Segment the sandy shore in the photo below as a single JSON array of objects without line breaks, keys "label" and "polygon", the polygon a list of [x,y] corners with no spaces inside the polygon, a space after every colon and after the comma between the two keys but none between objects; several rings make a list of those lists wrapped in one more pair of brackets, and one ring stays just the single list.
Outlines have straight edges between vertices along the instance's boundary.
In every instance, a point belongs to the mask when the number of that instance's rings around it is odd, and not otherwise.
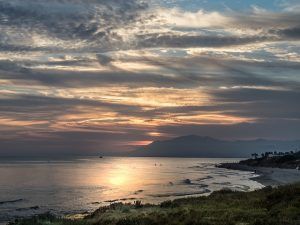
[{"label": "sandy shore", "polygon": [[254,180],[266,186],[275,186],[300,182],[300,170],[292,169],[271,168],[267,167],[251,167],[246,165],[242,165],[237,163],[226,163],[219,166],[218,167],[236,170],[251,171],[258,175],[257,177],[252,178],[252,180]]}]

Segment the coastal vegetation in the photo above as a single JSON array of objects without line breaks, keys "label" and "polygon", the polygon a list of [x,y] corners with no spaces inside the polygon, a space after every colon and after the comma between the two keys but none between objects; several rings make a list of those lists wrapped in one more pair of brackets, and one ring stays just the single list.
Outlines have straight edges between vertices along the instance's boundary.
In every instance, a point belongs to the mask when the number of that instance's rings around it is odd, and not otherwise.
[{"label": "coastal vegetation", "polygon": [[250,192],[238,192],[227,189],[214,192],[208,196],[186,198],[163,202],[159,205],[153,205],[147,204],[145,205],[138,201],[133,204],[117,203],[104,207],[100,208],[91,214],[81,219],[69,219],[55,216],[48,213],[27,219],[23,219],[12,222],[8,225],[178,225],[182,224],[191,225],[267,225],[300,225],[300,183],[276,187],[266,187],[262,189]]},{"label": "coastal vegetation", "polygon": [[244,165],[255,167],[257,166],[264,167],[273,167],[280,168],[295,169],[299,169],[300,165],[300,152],[295,152],[291,151],[289,152],[284,152],[286,153],[280,152],[266,152],[261,154],[261,157],[258,157],[258,154],[255,153],[251,155],[254,158],[245,160],[239,162],[239,164]]}]

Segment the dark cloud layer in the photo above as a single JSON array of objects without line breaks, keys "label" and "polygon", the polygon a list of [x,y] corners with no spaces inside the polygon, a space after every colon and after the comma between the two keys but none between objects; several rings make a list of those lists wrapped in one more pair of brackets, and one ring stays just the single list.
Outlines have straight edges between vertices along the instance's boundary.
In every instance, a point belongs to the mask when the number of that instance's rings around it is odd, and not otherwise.
[{"label": "dark cloud layer", "polygon": [[[58,49],[62,50],[64,47],[59,44],[59,40],[66,41],[75,41],[79,42],[83,41],[82,45],[107,49],[113,48],[112,44],[114,41],[119,42],[122,38],[114,30],[120,28],[138,20],[139,16],[139,12],[147,7],[146,3],[141,3],[135,0],[121,1],[117,0],[105,1],[100,0],[94,1],[90,0],[86,1],[74,1],[70,0],[62,1],[44,1],[46,0],[33,1],[29,0],[25,1],[13,0],[11,1],[0,1],[0,26],[3,33],[0,37],[1,47],[2,50],[17,50],[21,51],[32,50],[53,50]],[[51,48],[40,46],[31,46],[34,42],[32,35],[42,35],[54,38],[55,43]],[[24,41],[21,46],[19,40]]]},{"label": "dark cloud layer", "polygon": [[245,139],[245,134],[248,139],[264,138],[269,139],[273,139],[284,140],[288,139],[293,140],[299,140],[298,134],[300,126],[299,120],[294,121],[294,120],[281,121],[276,119],[274,120],[264,120],[257,123],[243,123],[231,125],[224,125],[222,126],[213,124],[213,125],[196,125],[167,126],[163,126],[156,129],[160,132],[169,134],[175,136],[191,134],[196,134],[204,136],[212,136],[218,138],[222,138],[232,140],[233,135],[237,139]]},{"label": "dark cloud layer", "polygon": [[148,35],[138,36],[139,42],[140,47],[163,47],[172,48],[207,47],[222,47],[227,46],[243,45],[251,43],[255,43],[274,40],[274,38],[261,36],[246,37],[230,36],[229,37],[223,36],[224,37],[218,36],[212,36],[200,35],[202,36],[178,35],[172,34],[168,35],[154,34]]},{"label": "dark cloud layer", "polygon": [[[135,62],[146,63],[172,72],[173,76],[166,75],[162,72],[136,72],[124,70],[117,67],[113,67],[114,71],[85,71],[83,72],[74,70],[46,69],[36,69],[28,68],[27,65],[56,65],[67,66],[80,65],[89,66],[90,61],[82,59],[76,60],[53,62],[32,62],[28,63],[24,62],[15,62],[8,60],[0,61],[0,78],[15,81],[26,81],[37,82],[43,85],[62,87],[94,87],[121,84],[138,87],[141,85],[151,87],[171,87],[180,88],[206,86],[220,87],[221,86],[266,86],[271,88],[274,86],[280,86],[283,88],[292,88],[294,89],[299,87],[299,81],[291,81],[288,79],[276,78],[275,73],[280,72],[286,76],[297,75],[300,65],[299,63],[295,63],[283,61],[265,62],[246,62],[239,60],[233,60],[219,59],[208,57],[194,57],[182,58],[178,57],[152,58],[146,58],[133,59],[127,58],[123,62]],[[105,56],[98,56],[97,60],[102,64],[107,65],[113,60]]]},{"label": "dark cloud layer", "polygon": [[289,28],[282,30],[281,30],[278,32],[279,34],[292,39],[300,39],[300,27],[292,27],[294,28]]},{"label": "dark cloud layer", "polygon": [[[220,21],[215,21],[213,27],[230,28],[238,29],[242,30],[246,28],[253,31],[262,30],[257,34],[229,35],[224,32],[217,32],[213,35],[201,34],[192,34],[185,32],[180,33],[171,31],[158,33],[148,31],[146,26],[147,22],[155,21],[156,16],[145,12],[149,8],[147,4],[138,0],[120,1],[118,0],[106,1],[99,0],[95,1],[74,1],[70,0],[62,1],[48,1],[42,0],[36,1],[28,0],[24,1],[18,0],[6,1],[2,0],[0,3],[0,24],[2,32],[0,36],[0,47],[2,51],[66,51],[80,51],[103,52],[121,49],[137,49],[163,47],[172,48],[201,47],[219,47],[243,45],[265,42],[283,41],[289,39],[299,39],[299,22],[300,14],[296,12],[291,13],[281,12],[276,13],[266,12],[249,12],[247,15],[235,12],[224,14],[228,22]],[[118,30],[124,28],[129,30],[136,27],[138,23],[140,25],[134,34],[134,39],[126,40]],[[53,44],[40,45],[36,43],[35,35],[37,35],[41,38],[52,38]]]}]

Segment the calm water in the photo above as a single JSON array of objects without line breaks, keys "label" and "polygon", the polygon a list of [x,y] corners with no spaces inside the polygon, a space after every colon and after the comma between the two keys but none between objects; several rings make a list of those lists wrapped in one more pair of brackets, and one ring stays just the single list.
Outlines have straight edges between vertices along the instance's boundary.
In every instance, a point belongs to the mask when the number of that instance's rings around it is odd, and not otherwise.
[{"label": "calm water", "polygon": [[145,203],[158,203],[165,200],[194,195],[208,194],[213,191],[225,188],[247,191],[263,187],[263,185],[248,179],[255,176],[249,172],[234,171],[216,168],[215,163],[237,161],[237,159],[193,159],[171,158],[124,158],[110,157],[101,159],[96,157],[94,158],[81,158],[60,160],[10,161],[0,160],[0,223],[15,218],[50,211],[57,214],[81,213],[92,210],[115,201],[133,201],[138,199]]}]

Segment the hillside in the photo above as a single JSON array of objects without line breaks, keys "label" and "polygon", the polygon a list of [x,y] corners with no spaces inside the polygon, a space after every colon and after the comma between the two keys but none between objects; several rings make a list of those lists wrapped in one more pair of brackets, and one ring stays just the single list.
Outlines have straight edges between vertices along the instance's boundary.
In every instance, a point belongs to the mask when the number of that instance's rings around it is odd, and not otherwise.
[{"label": "hillside", "polygon": [[295,152],[297,153],[282,155],[284,156],[274,156],[270,157],[266,156],[258,158],[253,159],[249,159],[245,160],[239,162],[239,164],[244,165],[258,167],[256,166],[263,167],[272,167],[281,168],[294,169],[300,166],[300,152]]},{"label": "hillside", "polygon": [[300,140],[296,141],[289,141],[267,140],[262,139],[248,140],[243,140],[229,141],[217,139],[210,137],[206,137],[194,135],[189,135],[163,141],[155,141],[150,144],[146,146],[141,147],[131,153],[130,156],[145,157],[220,157],[241,157],[239,158],[249,157],[253,153],[262,153],[262,152],[278,150],[283,151],[289,151],[299,147],[300,145]]}]

